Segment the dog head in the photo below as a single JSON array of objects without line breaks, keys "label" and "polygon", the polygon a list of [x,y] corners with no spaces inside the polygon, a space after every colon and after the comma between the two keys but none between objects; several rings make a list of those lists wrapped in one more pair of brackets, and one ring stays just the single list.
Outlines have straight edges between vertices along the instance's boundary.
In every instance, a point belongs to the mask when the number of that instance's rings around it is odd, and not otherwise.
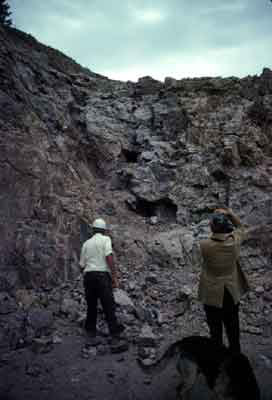
[{"label": "dog head", "polygon": [[248,359],[243,353],[235,353],[226,358],[226,360],[222,363],[215,385],[214,390],[219,400],[261,400],[260,392],[255,375]]}]

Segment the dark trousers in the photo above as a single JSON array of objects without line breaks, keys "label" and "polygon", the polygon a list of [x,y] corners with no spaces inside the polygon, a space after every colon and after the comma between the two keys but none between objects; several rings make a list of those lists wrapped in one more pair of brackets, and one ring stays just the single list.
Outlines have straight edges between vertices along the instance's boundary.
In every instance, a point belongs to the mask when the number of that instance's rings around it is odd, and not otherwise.
[{"label": "dark trousers", "polygon": [[239,304],[235,304],[231,295],[225,287],[224,293],[223,306],[222,308],[206,305],[204,305],[204,309],[206,314],[207,323],[209,327],[210,333],[211,338],[218,344],[223,345],[223,325],[224,325],[229,344],[229,348],[233,351],[237,351],[240,352],[240,338],[239,315]]},{"label": "dark trousers", "polygon": [[91,272],[86,272],[84,276],[84,280],[85,296],[87,304],[87,316],[85,326],[88,331],[96,332],[97,316],[97,305],[99,299],[103,309],[110,333],[113,335],[118,331],[118,325],[115,312],[115,304],[113,294],[111,278],[110,274],[107,272],[98,272],[95,271]]}]

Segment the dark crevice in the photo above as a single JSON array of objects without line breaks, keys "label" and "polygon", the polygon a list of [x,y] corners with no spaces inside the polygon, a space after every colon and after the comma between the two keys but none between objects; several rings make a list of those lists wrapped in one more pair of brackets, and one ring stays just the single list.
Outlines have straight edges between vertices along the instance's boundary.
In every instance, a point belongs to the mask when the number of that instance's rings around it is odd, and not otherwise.
[{"label": "dark crevice", "polygon": [[137,214],[147,217],[157,216],[160,222],[161,221],[176,222],[177,214],[178,209],[176,204],[172,200],[167,198],[156,201],[149,201],[142,199],[137,198],[135,205],[134,210]]},{"label": "dark crevice", "polygon": [[211,172],[212,176],[216,179],[214,180],[221,181],[228,181],[230,179],[226,172],[221,169],[217,169]]},{"label": "dark crevice", "polygon": [[137,163],[138,160],[139,152],[138,152],[134,150],[123,149],[122,152],[123,155],[127,163]]}]

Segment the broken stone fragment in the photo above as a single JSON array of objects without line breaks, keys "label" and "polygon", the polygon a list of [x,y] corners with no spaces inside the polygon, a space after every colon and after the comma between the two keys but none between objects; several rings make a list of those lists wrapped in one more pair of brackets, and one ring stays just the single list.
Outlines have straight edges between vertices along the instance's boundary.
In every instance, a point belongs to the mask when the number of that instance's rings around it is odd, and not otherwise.
[{"label": "broken stone fragment", "polygon": [[61,307],[60,309],[62,313],[68,316],[73,320],[74,320],[78,317],[79,313],[79,307],[78,303],[74,300],[69,298],[64,298],[62,302]]},{"label": "broken stone fragment", "polygon": [[144,324],[139,335],[137,339],[137,343],[142,346],[147,347],[151,346],[152,347],[156,346],[157,337],[156,336],[153,332],[152,328],[147,324],[148,323]]},{"label": "broken stone fragment", "polygon": [[133,308],[134,310],[134,304],[132,300],[131,300],[129,296],[124,290],[117,288],[118,289],[114,289],[114,295],[115,303],[120,306]]}]

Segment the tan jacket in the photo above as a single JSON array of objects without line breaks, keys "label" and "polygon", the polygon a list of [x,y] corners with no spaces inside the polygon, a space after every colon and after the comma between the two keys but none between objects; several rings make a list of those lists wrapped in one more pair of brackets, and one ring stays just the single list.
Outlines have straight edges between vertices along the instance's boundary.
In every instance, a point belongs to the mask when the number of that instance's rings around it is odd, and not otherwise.
[{"label": "tan jacket", "polygon": [[225,286],[228,289],[234,300],[235,304],[239,302],[241,295],[244,293],[245,283],[247,286],[248,282],[243,282],[241,278],[240,272],[237,268],[237,265],[240,253],[240,246],[242,241],[246,235],[246,231],[244,227],[240,227],[231,233],[225,234],[220,233],[212,234],[210,238],[200,242],[200,246],[203,262],[198,292],[199,300],[205,304],[218,307],[222,307],[223,303],[224,290]]}]

